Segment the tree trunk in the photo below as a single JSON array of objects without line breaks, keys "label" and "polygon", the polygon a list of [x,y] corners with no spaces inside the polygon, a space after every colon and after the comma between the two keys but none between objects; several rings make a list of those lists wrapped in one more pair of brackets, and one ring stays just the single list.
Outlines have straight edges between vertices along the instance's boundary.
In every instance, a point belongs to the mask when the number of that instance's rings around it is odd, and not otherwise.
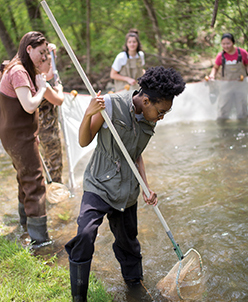
[{"label": "tree trunk", "polygon": [[213,14],[211,25],[212,29],[213,28],[216,20],[218,8],[218,0],[215,0],[215,4]]},{"label": "tree trunk", "polygon": [[150,20],[152,24],[152,28],[156,39],[158,52],[158,55],[161,59],[162,55],[165,55],[165,49],[162,43],[162,39],[156,15],[153,5],[152,0],[143,0],[144,4],[148,14]]},{"label": "tree trunk", "polygon": [[[80,36],[77,32],[75,28],[74,24],[71,24],[71,23],[66,26],[69,26],[71,28],[72,32],[76,39],[76,50],[80,50],[80,49],[83,44],[83,42]],[[63,11],[67,11],[67,9],[61,1],[60,5],[63,10]]]},{"label": "tree trunk", "polygon": [[17,50],[6,28],[0,16],[0,38],[6,50],[9,57],[8,59],[12,59],[15,55],[17,52]]},{"label": "tree trunk", "polygon": [[25,0],[31,25],[32,26],[32,30],[42,32],[46,37],[46,32],[45,28],[41,15],[39,3],[38,4],[37,0]]}]

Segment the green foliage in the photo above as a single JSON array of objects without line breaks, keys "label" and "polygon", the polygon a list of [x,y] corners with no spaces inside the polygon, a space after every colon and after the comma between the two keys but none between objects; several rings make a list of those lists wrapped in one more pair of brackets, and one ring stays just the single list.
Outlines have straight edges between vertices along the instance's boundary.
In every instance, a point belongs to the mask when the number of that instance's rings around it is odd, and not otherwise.
[{"label": "green foliage", "polygon": [[0,237],[0,263],[4,260],[5,260],[18,252],[19,252],[20,248],[17,244],[13,242],[9,242],[4,239],[3,237]]},{"label": "green foliage", "polygon": [[[248,48],[248,5],[246,0],[220,0],[215,27],[210,27],[212,19],[215,1],[199,0],[149,0],[150,6],[154,11],[164,48],[164,56],[178,55],[178,50],[183,50],[185,54],[200,53],[206,53],[216,55],[216,51],[220,51],[220,37],[225,32],[233,33],[239,46]],[[155,56],[158,52],[156,40],[157,39],[153,24],[143,0],[91,0],[90,29],[91,53],[91,72],[100,73],[111,66],[116,55],[121,51],[125,41],[125,35],[130,28],[137,28],[140,32],[140,37],[145,54]],[[86,1],[78,0],[46,0],[49,6],[69,43],[83,65],[86,64],[86,22],[87,18]],[[0,0],[1,12],[1,17],[14,43],[17,47],[20,39],[31,27],[24,0]],[[46,29],[48,41],[55,43],[58,49],[63,46],[41,5],[37,9],[40,9]],[[0,42],[0,60],[6,59],[6,51]]]},{"label": "green foliage", "polygon": [[88,292],[88,299],[86,299],[90,302],[112,302],[113,300],[113,298],[111,294],[106,294],[106,292],[104,286],[95,276],[93,272],[90,277],[89,287]]},{"label": "green foliage", "polygon": [[247,21],[248,17],[248,5],[247,1],[242,0],[238,1],[232,0],[221,0],[220,3],[218,18],[217,17],[216,31],[218,34],[219,41],[222,33],[229,32],[233,34],[236,40],[236,44],[248,50],[248,25]]},{"label": "green foliage", "polygon": [[67,211],[63,212],[65,213],[59,213],[58,216],[61,220],[66,221],[68,221],[70,218],[70,213]]},{"label": "green foliage", "polygon": [[23,249],[15,243],[7,241],[0,236],[1,273],[0,271],[0,301],[45,301],[70,301],[69,273],[64,269],[55,265],[55,257],[51,258],[48,262],[32,256],[27,249]]},{"label": "green foliage", "polygon": [[28,13],[24,1],[16,0],[0,0],[0,3],[1,11],[0,15],[5,25],[8,30],[8,32],[12,39],[14,43],[18,46],[21,37],[27,32],[31,30],[32,30],[29,20]]},{"label": "green foliage", "polygon": [[[56,256],[46,261],[40,257],[35,257],[31,255],[28,249],[24,249],[17,244],[6,240],[1,236],[0,239],[0,262],[1,266],[0,277],[0,302],[8,302],[12,301],[19,302],[25,301],[26,302],[56,302],[54,301],[66,302],[71,301],[70,283],[68,270],[63,267],[56,266]],[[106,293],[104,288],[100,281],[95,278],[94,274],[91,273],[89,285],[89,301],[108,302],[112,301],[111,296]]]}]

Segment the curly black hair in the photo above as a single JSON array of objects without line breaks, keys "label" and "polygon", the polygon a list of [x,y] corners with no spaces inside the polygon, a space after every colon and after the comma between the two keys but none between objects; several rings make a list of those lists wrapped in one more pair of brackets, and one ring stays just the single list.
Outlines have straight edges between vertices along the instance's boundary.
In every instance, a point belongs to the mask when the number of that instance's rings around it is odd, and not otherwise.
[{"label": "curly black hair", "polygon": [[138,78],[138,82],[141,88],[140,93],[146,93],[149,97],[151,101],[156,103],[163,99],[168,100],[173,100],[174,96],[180,94],[185,88],[185,83],[182,78],[180,74],[172,68],[165,69],[163,66],[159,66],[155,67],[152,67],[148,69],[142,77]]}]

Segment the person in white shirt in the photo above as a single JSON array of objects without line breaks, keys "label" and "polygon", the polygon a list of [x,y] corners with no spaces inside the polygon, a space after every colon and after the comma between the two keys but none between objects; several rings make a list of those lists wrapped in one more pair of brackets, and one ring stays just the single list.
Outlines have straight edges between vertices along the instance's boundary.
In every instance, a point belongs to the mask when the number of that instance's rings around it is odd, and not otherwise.
[{"label": "person in white shirt", "polygon": [[138,31],[131,29],[126,36],[126,40],[123,52],[119,53],[116,57],[112,66],[110,74],[111,79],[114,79],[115,85],[115,92],[117,92],[124,89],[129,90],[138,90],[139,88],[137,79],[143,75],[145,71],[144,71],[143,67],[145,64],[145,58],[144,53],[141,49],[141,44],[139,38]]}]

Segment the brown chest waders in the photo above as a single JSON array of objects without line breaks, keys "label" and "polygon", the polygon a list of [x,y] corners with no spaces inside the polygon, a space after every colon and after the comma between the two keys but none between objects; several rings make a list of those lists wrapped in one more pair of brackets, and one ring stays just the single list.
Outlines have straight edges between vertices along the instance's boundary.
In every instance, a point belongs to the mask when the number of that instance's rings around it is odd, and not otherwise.
[{"label": "brown chest waders", "polygon": [[[3,147],[11,158],[14,167],[17,173],[18,189],[18,195],[19,203],[21,203],[21,223],[25,225],[25,213],[27,218],[27,225],[28,231],[32,240],[38,242],[42,242],[48,240],[46,224],[46,208],[45,204],[46,200],[45,191],[45,184],[42,172],[43,170],[39,155],[38,144],[36,138],[38,131],[38,110],[32,114],[30,114],[25,111],[17,98],[12,98],[0,93],[0,137]],[[42,225],[41,229],[37,229]]]}]

